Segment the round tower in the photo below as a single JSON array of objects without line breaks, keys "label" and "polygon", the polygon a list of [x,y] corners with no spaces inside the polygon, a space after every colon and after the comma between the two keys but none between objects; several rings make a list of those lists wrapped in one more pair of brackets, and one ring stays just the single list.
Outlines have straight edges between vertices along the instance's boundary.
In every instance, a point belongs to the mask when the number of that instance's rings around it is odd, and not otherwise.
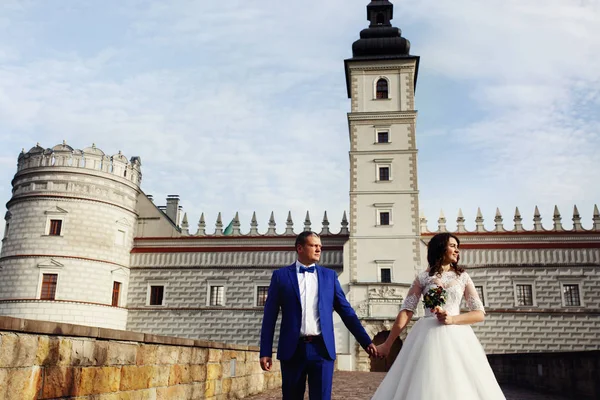
[{"label": "round tower", "polygon": [[52,148],[45,149],[37,145],[27,152],[22,152],[18,158],[18,170],[12,182],[12,197],[7,205],[5,234],[0,255],[0,314],[22,318],[63,322],[125,330],[127,318],[126,302],[129,279],[129,262],[137,216],[136,205],[141,180],[140,157],[132,157],[129,161],[120,153],[108,156],[94,145],[82,150],[73,149],[64,142]]}]

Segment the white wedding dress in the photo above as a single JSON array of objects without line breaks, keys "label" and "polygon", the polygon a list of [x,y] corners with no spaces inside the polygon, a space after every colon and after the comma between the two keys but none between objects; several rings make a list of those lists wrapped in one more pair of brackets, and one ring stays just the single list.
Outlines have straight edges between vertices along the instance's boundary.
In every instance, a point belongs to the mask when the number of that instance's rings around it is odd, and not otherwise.
[{"label": "white wedding dress", "polygon": [[[371,400],[505,400],[481,345],[469,325],[445,325],[439,322],[433,313],[426,308],[425,317],[416,322],[410,331],[398,356]],[[447,291],[446,304],[442,307],[450,315],[458,315],[463,294],[469,310],[485,310],[471,279],[465,271],[459,275],[452,271],[448,271],[439,276],[429,276],[428,272],[420,273],[413,283],[401,308],[414,312],[423,293],[435,286],[443,286]]]}]

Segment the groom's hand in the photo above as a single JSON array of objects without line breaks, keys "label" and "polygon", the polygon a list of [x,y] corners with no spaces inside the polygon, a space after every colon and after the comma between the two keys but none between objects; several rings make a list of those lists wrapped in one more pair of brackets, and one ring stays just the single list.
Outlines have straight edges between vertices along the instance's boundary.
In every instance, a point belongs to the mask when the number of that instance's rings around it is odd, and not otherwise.
[{"label": "groom's hand", "polygon": [[261,358],[260,359],[260,363],[262,370],[266,371],[270,371],[273,364],[272,359],[271,357],[263,357]]},{"label": "groom's hand", "polygon": [[378,351],[376,346],[372,343],[365,349],[368,354],[373,357],[378,357]]}]

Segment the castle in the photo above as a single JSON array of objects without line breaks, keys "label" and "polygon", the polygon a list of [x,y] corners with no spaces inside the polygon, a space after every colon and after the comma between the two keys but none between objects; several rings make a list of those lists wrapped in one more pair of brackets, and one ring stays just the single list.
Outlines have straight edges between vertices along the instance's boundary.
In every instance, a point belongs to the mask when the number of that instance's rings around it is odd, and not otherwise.
[{"label": "castle", "polygon": [[[225,229],[219,214],[215,229],[207,228],[203,214],[195,232],[191,232],[186,216],[182,216],[178,196],[168,196],[165,206],[158,206],[141,190],[141,159],[117,154],[109,156],[94,145],[78,151],[65,143],[46,149],[38,145],[19,155],[11,200],[7,204],[5,236],[0,257],[0,315],[12,316],[245,344],[257,344],[266,292],[273,269],[286,265],[295,259],[293,243],[297,232],[311,229],[321,234],[324,247],[322,265],[337,271],[343,287],[368,332],[379,342],[384,338],[416,273],[425,267],[426,243],[435,232],[428,232],[425,219],[420,216],[417,165],[415,93],[420,58],[410,54],[410,44],[392,24],[393,5],[385,0],[372,0],[367,7],[368,26],[353,45],[353,57],[345,60],[346,82],[351,105],[348,120],[350,139],[350,178],[349,215],[342,215],[340,228],[331,229],[327,214],[316,227],[307,214],[302,226],[295,226],[289,214],[284,233],[279,235],[272,215],[266,232],[259,232],[255,216],[246,230],[237,217]],[[579,212],[574,208],[572,230],[564,230],[558,210],[554,211],[552,227],[544,227],[538,211],[533,214],[533,230],[524,230],[518,209],[514,216],[514,229],[505,230],[501,213],[497,212],[494,231],[487,231],[479,212],[474,231],[467,231],[462,213],[458,215],[456,235],[461,239],[461,264],[467,268],[487,309],[486,323],[473,326],[488,354],[600,350],[600,301],[595,295],[600,292],[600,213],[594,208],[592,229],[584,230]],[[338,369],[367,370],[375,367],[337,319]],[[447,231],[443,214],[438,221],[438,232]]]}]

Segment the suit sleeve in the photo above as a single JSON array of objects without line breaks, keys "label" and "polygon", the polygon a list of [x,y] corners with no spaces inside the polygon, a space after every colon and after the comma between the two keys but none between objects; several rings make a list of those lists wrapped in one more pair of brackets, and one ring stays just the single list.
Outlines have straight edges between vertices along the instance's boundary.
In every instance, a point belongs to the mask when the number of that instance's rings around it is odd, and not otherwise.
[{"label": "suit sleeve", "polygon": [[360,322],[354,310],[347,300],[338,279],[337,274],[335,274],[334,308],[334,309],[340,316],[344,324],[364,349],[373,342],[372,341]]},{"label": "suit sleeve", "polygon": [[260,357],[272,357],[272,353],[275,328],[280,309],[279,286],[277,271],[274,271],[270,283],[264,308],[260,342]]}]

